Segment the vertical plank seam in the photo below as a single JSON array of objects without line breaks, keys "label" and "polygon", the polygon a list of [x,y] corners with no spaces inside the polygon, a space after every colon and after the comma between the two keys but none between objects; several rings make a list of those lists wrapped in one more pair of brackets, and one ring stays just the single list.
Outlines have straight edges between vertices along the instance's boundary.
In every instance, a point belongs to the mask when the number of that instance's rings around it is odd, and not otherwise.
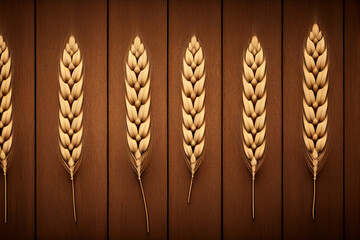
[{"label": "vertical plank seam", "polygon": [[168,71],[169,67],[169,0],[166,1],[167,7],[167,64],[166,70],[167,82],[167,122],[166,126],[167,130],[167,231],[166,235],[168,240],[169,238],[169,69]]},{"label": "vertical plank seam", "polygon": [[345,142],[346,141],[345,134],[346,127],[345,124],[345,92],[345,0],[343,0],[343,47],[343,94],[343,239],[345,239],[346,234],[345,229],[346,225],[345,224],[345,198],[345,145],[346,147]]},{"label": "vertical plank seam", "polygon": [[109,0],[107,0],[107,239],[109,239],[110,238],[109,233]]},{"label": "vertical plank seam", "polygon": [[34,239],[38,238],[37,237],[37,186],[37,180],[36,182],[37,176],[36,172],[37,170],[37,150],[36,152],[37,146],[37,127],[36,129],[37,121],[37,116],[36,118],[37,112],[36,113],[37,107],[36,109],[37,99],[36,95],[37,91],[36,92],[37,85],[37,80],[36,76],[37,72],[37,55],[36,53],[37,37],[36,18],[37,20],[36,5],[37,1],[35,0],[34,1],[34,59],[35,57],[34,64],[34,142],[35,140],[34,149],[34,202],[34,232]]},{"label": "vertical plank seam", "polygon": [[223,233],[223,0],[221,0],[221,239],[223,239],[224,238]]},{"label": "vertical plank seam", "polygon": [[283,114],[284,105],[283,86],[283,28],[284,23],[283,18],[284,20],[283,11],[284,13],[283,6],[283,0],[281,0],[281,239],[284,239],[284,215],[283,196],[283,165],[284,157],[283,159],[284,146],[283,141],[284,143],[283,137],[284,139],[283,128],[284,117]]}]

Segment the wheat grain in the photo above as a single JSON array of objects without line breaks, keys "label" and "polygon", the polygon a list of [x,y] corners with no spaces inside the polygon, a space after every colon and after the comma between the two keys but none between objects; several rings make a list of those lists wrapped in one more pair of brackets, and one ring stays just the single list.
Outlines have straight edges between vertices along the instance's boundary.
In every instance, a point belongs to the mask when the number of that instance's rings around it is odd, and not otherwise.
[{"label": "wheat grain", "polygon": [[205,61],[202,48],[201,47],[195,36],[193,36],[185,52],[185,56],[183,60],[182,85],[182,110],[183,122],[182,126],[183,132],[183,146],[186,156],[186,162],[188,167],[191,172],[191,178],[188,197],[188,203],[190,203],[191,193],[194,176],[202,161],[205,142],[205,65]]},{"label": "wheat grain", "polygon": [[149,159],[147,156],[150,140],[150,81],[149,68],[150,66],[145,48],[139,37],[137,36],[132,44],[131,44],[126,65],[126,80],[125,78],[126,93],[125,100],[127,113],[126,117],[127,135],[127,141],[131,153],[130,162],[138,177],[139,182],[143,198],[146,220],[146,229],[149,233],[149,220],[146,200],[141,179],[141,175],[148,163]]},{"label": "wheat grain", "polygon": [[246,158],[245,157],[245,162],[252,176],[252,218],[255,218],[254,190],[255,176],[263,162],[263,157],[266,144],[265,134],[266,136],[266,72],[265,74],[266,62],[261,44],[256,36],[253,36],[248,48],[247,49],[243,61],[243,70],[244,72],[242,77],[243,87],[243,145]]},{"label": "wheat grain", "polygon": [[304,75],[303,82],[303,89],[304,93],[303,104],[303,137],[307,152],[308,158],[306,159],[309,168],[313,174],[314,186],[314,190],[312,216],[315,221],[316,178],[326,159],[324,156],[326,150],[328,123],[328,99],[327,95],[328,91],[328,81],[327,76],[328,70],[327,49],[324,38],[317,24],[314,24],[307,39],[304,49],[304,56],[303,71]]},{"label": "wheat grain", "polygon": [[77,222],[75,203],[74,182],[74,175],[80,166],[82,157],[83,121],[83,63],[80,51],[74,37],[71,36],[63,52],[63,56],[60,60],[60,64],[59,83],[60,87],[59,94],[59,103],[60,107],[59,114],[59,144],[61,156],[61,161],[66,169],[69,173],[72,184],[73,206],[74,216],[74,221]]},{"label": "wheat grain", "polygon": [[1,134],[0,139],[0,164],[3,171],[5,188],[4,190],[5,204],[5,223],[7,223],[7,185],[6,180],[11,158],[9,156],[12,147],[13,131],[12,104],[12,74],[11,59],[9,49],[6,43],[0,34],[0,97],[1,101],[0,106],[0,114],[1,118],[0,123],[0,130]]}]

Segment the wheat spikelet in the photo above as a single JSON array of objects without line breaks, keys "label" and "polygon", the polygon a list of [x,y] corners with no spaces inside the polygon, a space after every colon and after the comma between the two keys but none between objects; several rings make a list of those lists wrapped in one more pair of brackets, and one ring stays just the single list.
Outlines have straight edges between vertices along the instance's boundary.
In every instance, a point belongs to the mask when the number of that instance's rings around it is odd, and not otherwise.
[{"label": "wheat spikelet", "polygon": [[244,72],[242,77],[243,87],[243,145],[246,158],[245,157],[245,162],[252,176],[252,218],[255,218],[254,190],[255,176],[263,162],[263,158],[266,142],[265,136],[266,134],[266,72],[265,74],[266,62],[264,55],[263,50],[257,37],[253,36],[248,48],[246,51],[243,61],[243,70]]},{"label": "wheat spikelet", "polygon": [[185,52],[185,56],[183,60],[182,85],[182,110],[183,122],[182,126],[183,132],[183,146],[186,156],[186,162],[188,167],[191,172],[191,178],[188,197],[188,203],[190,203],[191,193],[194,176],[202,161],[205,142],[205,78],[205,60],[203,55],[203,51],[196,37],[193,36]]},{"label": "wheat spikelet", "polygon": [[143,198],[146,220],[146,229],[149,233],[149,220],[146,200],[141,179],[141,175],[147,166],[148,160],[147,156],[150,140],[150,87],[149,64],[147,53],[139,37],[137,36],[130,48],[126,65],[126,77],[125,82],[126,90],[126,94],[125,98],[127,114],[126,119],[128,145],[131,153],[130,162],[138,177],[139,182]]},{"label": "wheat spikelet", "polygon": [[0,126],[1,133],[0,140],[0,164],[3,171],[5,188],[4,187],[5,205],[5,223],[7,223],[7,185],[6,180],[7,172],[10,166],[10,160],[9,156],[12,145],[13,132],[12,105],[12,77],[11,59],[8,46],[6,44],[1,35],[0,36],[0,97],[1,101],[0,106],[0,117],[1,115]]},{"label": "wheat spikelet", "polygon": [[60,60],[60,64],[59,83],[60,87],[59,94],[59,103],[60,107],[59,114],[59,142],[61,161],[65,168],[69,172],[72,185],[73,204],[74,220],[77,223],[75,203],[74,182],[74,175],[78,169],[81,163],[82,150],[83,128],[83,63],[80,51],[74,37],[71,36],[64,50],[62,58]]},{"label": "wheat spikelet", "polygon": [[328,82],[327,75],[328,71],[327,48],[325,44],[325,40],[317,24],[314,24],[307,39],[304,49],[304,53],[303,74],[304,72],[303,87],[304,94],[303,103],[303,137],[307,152],[308,158],[306,159],[309,168],[313,174],[314,186],[314,190],[312,216],[315,221],[316,178],[326,159],[324,156],[326,149],[328,124],[328,99],[327,95],[328,91]]}]

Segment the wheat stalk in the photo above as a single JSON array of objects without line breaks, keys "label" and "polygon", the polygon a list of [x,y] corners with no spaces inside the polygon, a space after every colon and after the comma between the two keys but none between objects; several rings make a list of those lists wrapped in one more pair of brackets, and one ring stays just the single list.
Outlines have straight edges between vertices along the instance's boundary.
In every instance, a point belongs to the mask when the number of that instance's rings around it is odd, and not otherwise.
[{"label": "wheat stalk", "polygon": [[10,151],[12,146],[13,131],[12,106],[12,78],[11,59],[8,47],[3,39],[3,38],[0,34],[0,97],[1,101],[0,106],[0,114],[1,118],[0,123],[0,130],[1,134],[0,139],[0,164],[3,171],[4,177],[4,186],[5,208],[5,223],[7,223],[7,184],[6,180],[11,158],[9,158]]},{"label": "wheat stalk", "polygon": [[59,144],[61,156],[61,161],[67,171],[69,172],[72,185],[73,208],[74,220],[77,223],[74,187],[74,175],[78,169],[81,163],[82,151],[83,127],[83,66],[82,57],[79,49],[74,37],[71,36],[64,50],[62,58],[60,60],[60,64],[59,83],[60,87],[59,94],[59,103],[60,107],[59,114]]},{"label": "wheat stalk", "polygon": [[150,140],[150,87],[149,64],[147,53],[139,37],[137,36],[130,48],[126,65],[126,77],[125,82],[126,90],[126,94],[125,98],[127,114],[126,119],[128,145],[131,153],[130,162],[134,170],[138,177],[144,204],[146,220],[146,229],[149,233],[149,220],[146,200],[142,183],[141,175],[149,162],[147,156]]},{"label": "wheat stalk", "polygon": [[253,36],[248,48],[247,49],[243,61],[243,70],[244,72],[242,77],[243,87],[243,145],[246,158],[245,157],[245,162],[252,176],[252,218],[255,219],[255,176],[263,162],[263,158],[266,142],[265,135],[266,137],[266,72],[265,74],[266,62],[264,55],[263,50],[257,37]]},{"label": "wheat stalk", "polygon": [[191,173],[191,178],[188,196],[188,204],[190,202],[192,187],[194,176],[202,161],[205,142],[205,103],[204,105],[205,97],[205,60],[203,55],[203,51],[196,37],[193,36],[185,52],[185,56],[183,60],[182,85],[182,110],[183,122],[182,126],[183,132],[183,146],[186,156],[186,163]]},{"label": "wheat stalk", "polygon": [[304,110],[303,115],[303,137],[307,152],[307,164],[313,175],[313,182],[314,186],[312,214],[313,220],[315,220],[316,179],[317,175],[321,169],[326,160],[324,157],[326,150],[328,124],[328,99],[327,95],[328,91],[328,82],[327,75],[328,71],[327,48],[325,44],[325,40],[317,24],[314,24],[307,39],[304,49],[304,53],[303,74],[304,72],[303,87],[304,94],[303,103]]}]

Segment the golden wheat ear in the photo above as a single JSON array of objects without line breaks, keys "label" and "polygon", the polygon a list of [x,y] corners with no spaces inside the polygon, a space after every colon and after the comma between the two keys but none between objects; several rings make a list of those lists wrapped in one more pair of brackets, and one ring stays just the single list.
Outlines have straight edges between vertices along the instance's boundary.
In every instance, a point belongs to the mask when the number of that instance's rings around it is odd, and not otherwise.
[{"label": "golden wheat ear", "polygon": [[125,98],[127,115],[126,114],[127,140],[130,151],[130,162],[134,170],[138,177],[144,204],[146,221],[146,230],[149,234],[149,221],[147,204],[141,178],[141,174],[145,169],[149,160],[147,156],[150,140],[150,87],[149,62],[145,48],[139,37],[137,36],[132,44],[131,44],[126,65],[126,77],[125,82],[126,90],[126,94]]},{"label": "golden wheat ear", "polygon": [[10,162],[11,158],[9,157],[10,151],[12,147],[13,129],[12,106],[12,77],[11,59],[9,49],[4,40],[0,34],[0,84],[1,88],[0,95],[0,114],[1,118],[0,123],[0,130],[1,134],[0,139],[0,164],[3,171],[4,177],[5,218],[5,223],[7,223],[7,173],[10,166]]},{"label": "golden wheat ear", "polygon": [[183,146],[186,157],[186,163],[191,173],[191,177],[187,202],[190,203],[191,194],[194,176],[202,161],[205,142],[205,62],[202,48],[201,47],[195,36],[193,36],[186,49],[183,61],[182,84],[182,111],[183,121],[182,125],[183,135]]},{"label": "golden wheat ear", "polygon": [[265,71],[266,63],[261,45],[256,36],[253,36],[251,41],[246,51],[243,61],[243,74],[242,78],[243,86],[243,92],[242,96],[243,100],[243,145],[246,158],[245,157],[245,162],[251,174],[252,178],[252,218],[255,219],[255,176],[263,162],[263,158],[266,142],[265,135],[266,137],[266,75]]},{"label": "golden wheat ear", "polygon": [[61,161],[65,168],[69,173],[72,187],[73,207],[74,221],[77,222],[74,185],[74,175],[78,169],[81,163],[83,138],[83,64],[80,50],[73,36],[71,36],[63,52],[62,58],[60,60],[59,84],[60,88],[59,93],[59,103],[60,107],[59,114],[59,144]]},{"label": "golden wheat ear", "polygon": [[314,221],[315,219],[316,187],[316,177],[326,160],[324,157],[326,150],[327,143],[328,121],[328,80],[327,76],[328,70],[327,49],[324,38],[317,24],[314,24],[306,41],[306,44],[304,48],[304,54],[303,71],[304,75],[303,82],[303,90],[304,94],[303,103],[303,137],[307,153],[307,164],[313,175],[313,198],[312,215]]}]

